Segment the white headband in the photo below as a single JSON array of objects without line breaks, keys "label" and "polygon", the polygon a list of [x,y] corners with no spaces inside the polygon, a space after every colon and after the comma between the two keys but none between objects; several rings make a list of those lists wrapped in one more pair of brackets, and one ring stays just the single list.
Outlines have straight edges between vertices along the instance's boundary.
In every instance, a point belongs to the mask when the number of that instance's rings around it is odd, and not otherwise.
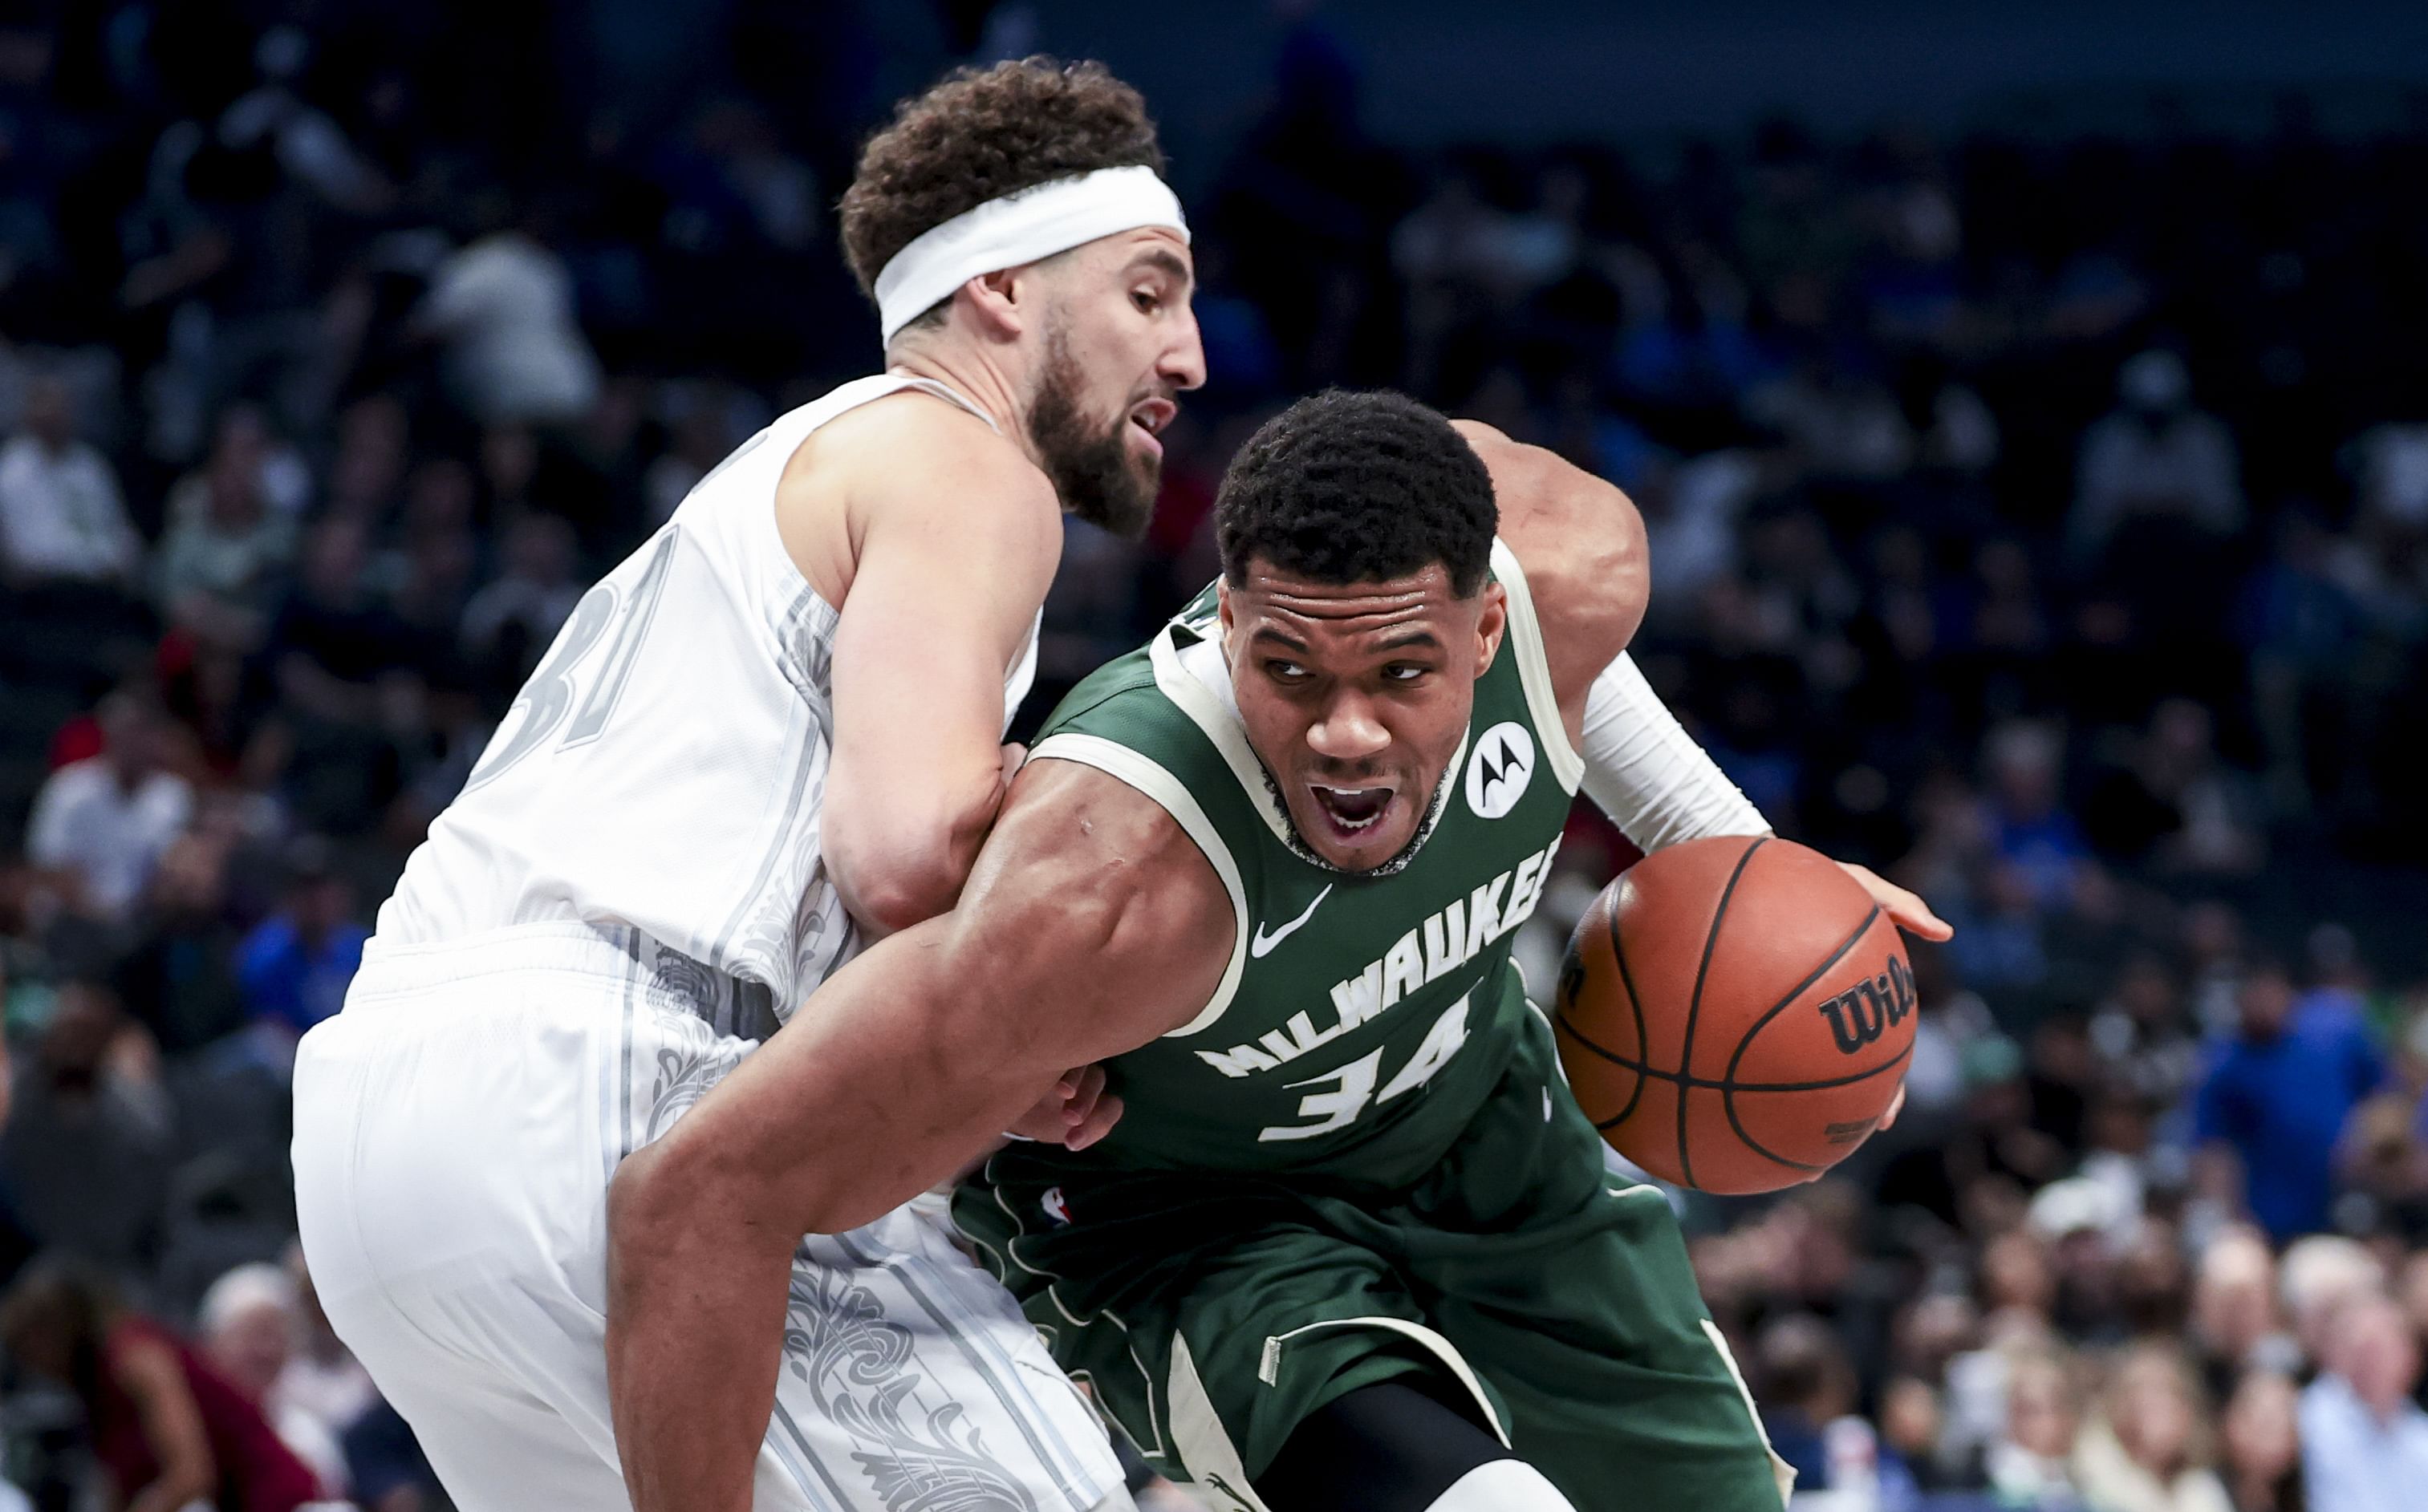
[{"label": "white headband", "polygon": [[1189,233],[1177,198],[1151,167],[1134,166],[1107,169],[1032,187],[978,205],[921,234],[886,263],[874,284],[884,341],[889,342],[906,325],[971,279],[1034,262],[1107,236],[1143,227],[1165,227],[1188,239]]}]

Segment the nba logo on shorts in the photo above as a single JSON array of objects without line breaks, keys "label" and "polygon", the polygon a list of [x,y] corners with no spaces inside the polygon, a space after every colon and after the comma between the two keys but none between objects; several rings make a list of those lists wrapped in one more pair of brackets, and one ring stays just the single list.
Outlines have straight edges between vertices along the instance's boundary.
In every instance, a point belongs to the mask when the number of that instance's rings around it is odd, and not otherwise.
[{"label": "nba logo on shorts", "polygon": [[1525,792],[1535,764],[1535,748],[1531,734],[1522,723],[1505,721],[1489,728],[1477,740],[1466,772],[1465,787],[1468,805],[1478,817],[1493,821],[1512,811]]},{"label": "nba logo on shorts", "polygon": [[1069,1226],[1071,1220],[1064,1198],[1062,1189],[1058,1185],[1047,1190],[1041,1198],[1041,1207],[1047,1216],[1058,1226]]}]

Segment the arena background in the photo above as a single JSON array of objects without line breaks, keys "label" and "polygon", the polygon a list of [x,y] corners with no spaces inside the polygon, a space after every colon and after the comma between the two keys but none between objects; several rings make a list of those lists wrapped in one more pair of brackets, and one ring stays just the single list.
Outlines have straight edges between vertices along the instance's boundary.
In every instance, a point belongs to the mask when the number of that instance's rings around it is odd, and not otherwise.
[{"label": "arena background", "polygon": [[[1816,1507],[2354,1512],[2427,1506],[2428,1178],[2428,23],[2417,6],[2110,5],[1361,3],[1167,7],[813,0],[55,3],[0,9],[0,978],[13,1072],[0,1154],[0,1272],[67,1253],[203,1349],[345,1493],[384,1512],[444,1505],[397,1421],[371,1401],[289,1277],[285,1077],[295,1035],[338,1005],[374,905],[577,596],[763,420],[876,363],[875,321],[842,271],[831,205],[885,106],[960,59],[1099,56],[1149,95],[1194,222],[1210,380],[1172,434],[1162,512],[1142,547],[1072,528],[1027,723],[1212,574],[1205,514],[1226,455],[1280,401],[1325,384],[1389,385],[1550,446],[1628,488],[1650,524],[1656,598],[1635,652],[1659,689],[1781,831],[1920,888],[1960,934],[1915,955],[1925,1008],[1906,1118],[1829,1180],[1772,1202],[1681,1197],[1707,1293]],[[92,1505],[77,1395],[10,1365],[0,1470],[45,1508]],[[1582,814],[1526,949],[1537,980],[1625,843]],[[60,1323],[23,1287],[0,1309],[5,1336]]]}]

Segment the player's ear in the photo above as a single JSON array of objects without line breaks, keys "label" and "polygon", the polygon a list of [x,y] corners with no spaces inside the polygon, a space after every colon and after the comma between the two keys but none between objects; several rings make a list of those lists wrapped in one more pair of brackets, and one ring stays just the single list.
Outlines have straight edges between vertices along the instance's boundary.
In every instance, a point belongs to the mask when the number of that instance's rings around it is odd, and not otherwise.
[{"label": "player's ear", "polygon": [[1010,340],[1020,335],[1026,323],[1026,306],[1034,302],[1039,291],[1021,283],[1021,276],[1028,269],[1005,269],[977,276],[963,284],[955,298],[964,302],[982,333],[994,339]]},{"label": "player's ear", "polygon": [[1491,668],[1506,634],[1507,625],[1507,599],[1504,588],[1497,581],[1487,581],[1478,595],[1483,602],[1477,624],[1477,677],[1481,676]]}]

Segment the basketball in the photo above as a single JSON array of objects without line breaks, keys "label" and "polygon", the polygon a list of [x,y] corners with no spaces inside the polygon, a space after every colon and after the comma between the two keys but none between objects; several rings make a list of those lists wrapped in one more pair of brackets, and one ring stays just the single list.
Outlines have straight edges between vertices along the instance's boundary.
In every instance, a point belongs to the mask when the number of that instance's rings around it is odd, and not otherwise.
[{"label": "basketball", "polygon": [[1576,929],[1559,982],[1554,1025],[1559,1054],[1578,1102],[1614,1149],[1655,1177],[1708,1192],[1741,1195],[1811,1180],[1856,1149],[1888,1111],[1911,1051],[1915,1030],[1913,980],[1895,926],[1859,883],[1820,853],[1779,838],[1733,837],[1689,841],[1656,852],[1625,872],[1596,900]]}]

